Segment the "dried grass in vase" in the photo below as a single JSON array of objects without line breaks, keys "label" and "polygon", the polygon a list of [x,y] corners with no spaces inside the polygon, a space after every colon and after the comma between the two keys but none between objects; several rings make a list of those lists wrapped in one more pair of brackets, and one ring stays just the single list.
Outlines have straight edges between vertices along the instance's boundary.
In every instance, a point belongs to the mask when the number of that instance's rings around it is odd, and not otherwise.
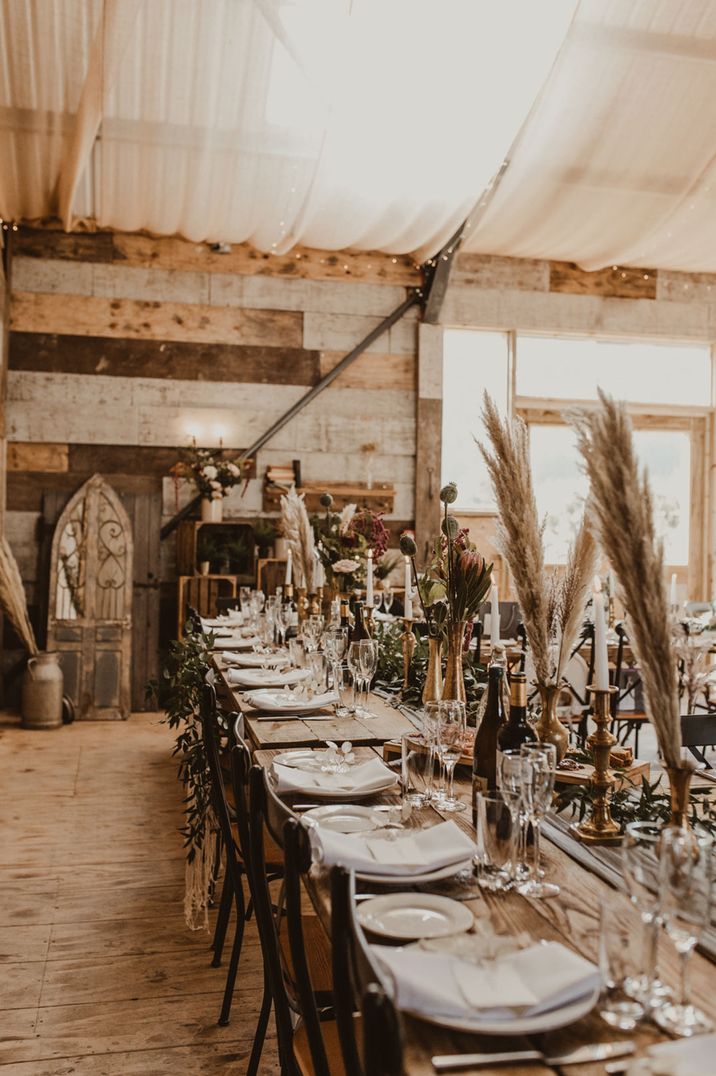
[{"label": "dried grass in vase", "polygon": [[540,738],[554,743],[560,758],[567,752],[568,732],[556,717],[557,701],[563,674],[579,636],[589,589],[596,565],[596,545],[584,519],[570,549],[564,575],[547,574],[544,562],[543,524],[539,521],[532,480],[527,427],[519,418],[502,420],[492,399],[484,393],[483,419],[493,451],[479,445],[491,478],[500,515],[497,540],[511,573],[534,663],[536,679],[540,690],[543,712],[539,725]]},{"label": "dried grass in vase", "polygon": [[28,614],[25,593],[17,563],[4,535],[0,541],[0,604],[26,649],[34,656],[39,652]]},{"label": "dried grass in vase", "polygon": [[646,474],[640,477],[630,423],[625,406],[599,391],[600,405],[594,410],[580,410],[571,415],[592,489],[591,519],[596,535],[616,574],[628,615],[629,635],[640,669],[650,715],[663,758],[669,768],[681,768],[681,743],[677,667],[672,641],[664,572],[663,543],[656,537],[651,491]]},{"label": "dried grass in vase", "polygon": [[283,535],[292,553],[297,586],[306,588],[309,593],[313,593],[314,573],[316,560],[314,532],[305,505],[303,496],[297,493],[292,485],[287,494],[281,497],[281,506],[283,522]]}]

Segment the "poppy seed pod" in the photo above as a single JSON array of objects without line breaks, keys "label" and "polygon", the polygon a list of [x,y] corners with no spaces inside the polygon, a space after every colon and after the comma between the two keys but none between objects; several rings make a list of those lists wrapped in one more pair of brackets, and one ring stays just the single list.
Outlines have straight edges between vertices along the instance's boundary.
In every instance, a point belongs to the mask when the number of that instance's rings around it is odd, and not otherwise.
[{"label": "poppy seed pod", "polygon": [[441,502],[445,504],[451,504],[455,502],[457,498],[458,492],[456,484],[454,482],[450,482],[442,487],[439,494]]},{"label": "poppy seed pod", "polygon": [[457,519],[453,516],[448,515],[443,520],[441,524],[441,529],[443,533],[448,539],[453,540],[457,535],[459,529]]},{"label": "poppy seed pod", "polygon": [[321,506],[328,509],[332,506],[333,502],[333,498],[331,494],[325,491],[320,498],[320,502]]},{"label": "poppy seed pod", "polygon": [[417,549],[416,543],[411,535],[407,533],[403,533],[400,537],[399,545],[402,554],[406,556],[412,557],[416,555]]}]

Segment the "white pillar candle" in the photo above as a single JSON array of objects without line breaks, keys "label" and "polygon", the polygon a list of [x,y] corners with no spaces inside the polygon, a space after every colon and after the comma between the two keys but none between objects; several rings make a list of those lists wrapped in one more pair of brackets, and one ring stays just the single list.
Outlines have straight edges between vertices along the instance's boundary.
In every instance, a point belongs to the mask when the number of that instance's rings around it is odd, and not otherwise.
[{"label": "white pillar candle", "polygon": [[286,569],[285,578],[285,583],[288,587],[292,582],[292,571],[293,567],[292,562],[292,551],[290,546],[287,553]]},{"label": "white pillar candle", "polygon": [[491,647],[500,644],[500,622],[499,603],[498,588],[496,582],[493,581],[491,586],[490,605],[490,633]]},{"label": "white pillar candle", "polygon": [[608,651],[607,647],[605,617],[604,612],[604,599],[601,590],[601,581],[595,576],[593,596],[593,610],[595,634],[594,667],[594,682],[597,690],[608,690],[609,684]]},{"label": "white pillar candle", "polygon": [[373,550],[369,548],[367,556],[366,592],[366,604],[368,609],[372,609],[374,604],[374,594],[373,590],[374,586],[373,573]]},{"label": "white pillar candle", "polygon": [[412,619],[412,599],[411,576],[411,566],[410,557],[406,555],[404,558],[405,563],[404,568],[404,585],[405,589],[404,606],[404,617],[407,619]]},{"label": "white pillar candle", "polygon": [[671,575],[670,598],[670,604],[672,608],[677,605],[677,574],[675,572]]}]

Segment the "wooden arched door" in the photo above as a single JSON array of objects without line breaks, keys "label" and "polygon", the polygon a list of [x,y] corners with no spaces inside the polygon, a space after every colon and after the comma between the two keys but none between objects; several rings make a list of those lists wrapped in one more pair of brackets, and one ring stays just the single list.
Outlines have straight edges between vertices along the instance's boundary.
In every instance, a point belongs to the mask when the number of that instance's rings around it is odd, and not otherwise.
[{"label": "wooden arched door", "polygon": [[94,475],[73,495],[59,519],[52,541],[47,649],[58,651],[65,680],[64,691],[74,702],[78,717],[86,719],[124,719],[130,715],[130,681],[133,542],[129,518],[117,494],[100,475]]}]

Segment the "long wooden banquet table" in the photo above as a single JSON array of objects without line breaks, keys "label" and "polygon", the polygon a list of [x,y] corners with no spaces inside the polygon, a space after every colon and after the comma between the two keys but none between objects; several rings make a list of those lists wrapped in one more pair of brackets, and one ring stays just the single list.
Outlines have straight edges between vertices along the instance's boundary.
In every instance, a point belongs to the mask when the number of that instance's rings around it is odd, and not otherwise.
[{"label": "long wooden banquet table", "polygon": [[[529,899],[515,892],[499,895],[484,892],[466,902],[476,919],[476,927],[500,934],[526,932],[533,938],[561,942],[598,964],[600,909],[606,903],[621,910],[625,920],[633,925],[630,935],[636,953],[641,952],[642,934],[640,919],[625,893],[617,889],[551,841],[548,827],[542,846],[542,864],[548,878],[560,884],[560,896],[545,900]],[[638,1056],[666,1036],[654,1025],[645,1021],[633,1032],[611,1030],[599,1017],[598,1009],[572,1025],[544,1036],[525,1038],[481,1036],[444,1029],[403,1013],[405,1072],[411,1076],[435,1074],[431,1059],[436,1054],[456,1054],[537,1048],[557,1056],[585,1044],[632,1039]],[[372,694],[369,701],[382,716],[372,720],[344,719],[334,723],[292,719],[263,721],[247,707],[242,695],[224,678],[222,661],[217,656],[214,663],[237,709],[244,713],[247,732],[254,749],[254,762],[268,768],[279,750],[289,746],[317,747],[338,736],[354,742],[358,758],[383,757],[382,742],[415,727],[408,717]],[[604,1062],[555,1067],[537,1063],[467,1067],[460,1072],[496,1076],[543,1076],[548,1073],[568,1072],[588,1076],[604,1076]],[[716,971],[711,960],[697,951],[691,961],[692,990],[696,1002],[716,1021]],[[314,866],[309,880],[308,893],[327,932],[330,928],[330,896],[328,871]],[[455,789],[468,806],[464,812],[445,815],[474,837],[469,804],[471,789],[469,774],[456,774]],[[678,981],[678,958],[670,942],[660,944],[659,965],[661,977],[674,986]],[[413,812],[407,824],[419,827],[442,821],[439,811],[430,806]],[[399,803],[399,796],[393,792],[370,797],[366,804]],[[371,883],[357,884],[358,892],[396,892],[395,885],[387,889]],[[288,805],[307,798],[305,794],[284,797]],[[441,884],[420,887],[424,892],[441,892]]]}]

